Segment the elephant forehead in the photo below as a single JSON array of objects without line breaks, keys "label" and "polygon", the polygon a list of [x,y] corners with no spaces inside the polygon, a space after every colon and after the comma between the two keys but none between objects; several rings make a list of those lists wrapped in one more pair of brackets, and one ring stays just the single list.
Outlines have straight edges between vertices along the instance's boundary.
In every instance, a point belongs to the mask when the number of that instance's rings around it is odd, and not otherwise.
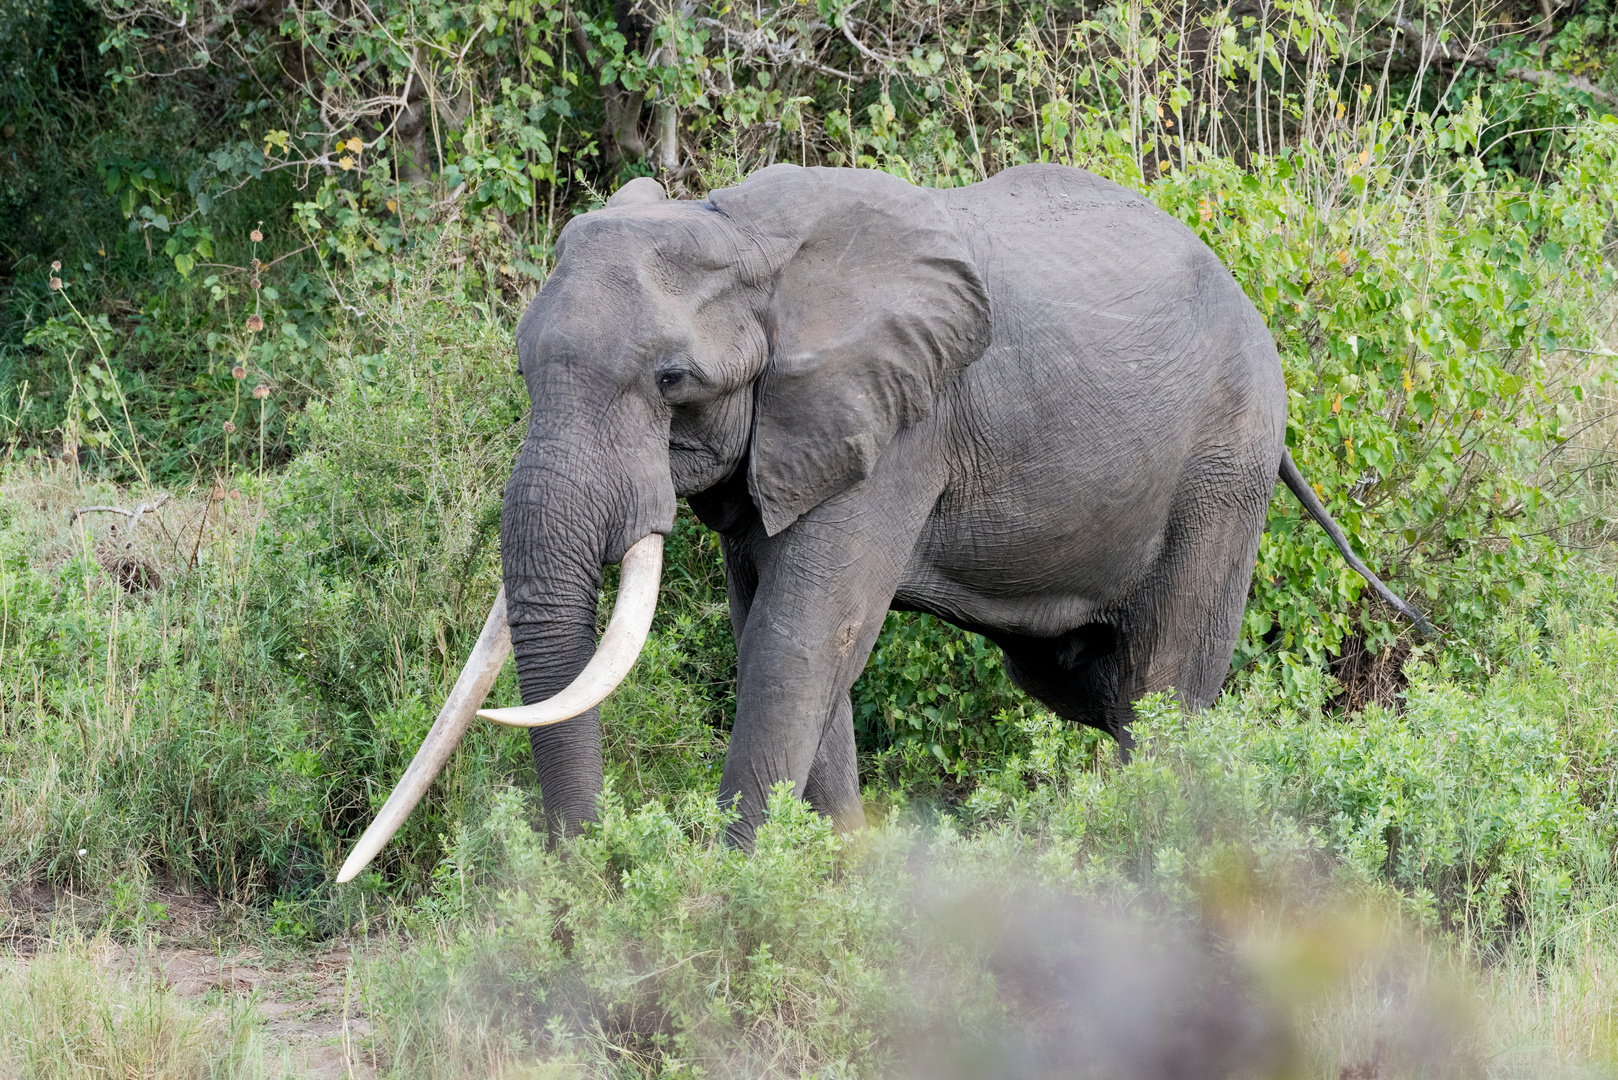
[{"label": "elephant forehead", "polygon": [[558,271],[611,267],[635,268],[642,275],[654,275],[660,287],[680,292],[705,275],[733,270],[741,254],[720,216],[696,203],[677,203],[669,205],[636,205],[595,211],[570,221],[558,239]]},{"label": "elephant forehead", "polygon": [[689,319],[678,318],[678,313],[656,311],[650,302],[634,296],[581,295],[552,297],[548,303],[533,303],[519,326],[517,337],[518,352],[524,367],[579,363],[600,366],[620,359],[629,364],[646,354],[680,349],[689,338]]},{"label": "elephant forehead", "polygon": [[616,347],[632,341],[653,349],[666,344],[664,339],[686,337],[701,299],[687,291],[675,291],[660,284],[661,275],[636,262],[616,262],[598,257],[559,266],[526,310],[517,330],[519,352],[542,354],[597,354],[606,346]]}]

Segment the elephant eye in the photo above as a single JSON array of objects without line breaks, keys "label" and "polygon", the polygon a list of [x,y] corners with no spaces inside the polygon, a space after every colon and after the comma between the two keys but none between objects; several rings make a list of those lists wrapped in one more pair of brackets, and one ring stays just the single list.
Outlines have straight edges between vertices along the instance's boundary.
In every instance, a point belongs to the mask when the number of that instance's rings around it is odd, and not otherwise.
[{"label": "elephant eye", "polygon": [[679,385],[686,377],[686,373],[682,371],[674,370],[662,372],[658,379],[659,386],[666,389]]}]

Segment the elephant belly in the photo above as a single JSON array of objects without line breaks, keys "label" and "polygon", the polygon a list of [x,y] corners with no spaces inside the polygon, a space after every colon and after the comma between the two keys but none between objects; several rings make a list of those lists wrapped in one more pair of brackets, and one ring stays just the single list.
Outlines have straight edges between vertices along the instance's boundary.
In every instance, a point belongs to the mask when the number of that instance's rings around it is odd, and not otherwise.
[{"label": "elephant belly", "polygon": [[1050,637],[1119,612],[1167,572],[1165,552],[1176,533],[1200,531],[1220,516],[1253,520],[1252,507],[1268,503],[1285,417],[1262,369],[1276,361],[1226,360],[1160,324],[1140,363],[1119,363],[1073,327],[1027,317],[1021,337],[994,346],[968,370],[933,418],[949,464],[949,477],[914,548],[895,605],[929,611],[963,624]]},{"label": "elephant belly", "polygon": [[[993,628],[1036,637],[1056,636],[1084,623],[1103,621],[1158,571],[1166,536],[1167,508],[1146,500],[1120,507],[1047,487],[1048,505],[1041,511],[1012,516],[981,507],[977,513],[942,512],[935,514],[912,555],[895,598],[894,607],[932,612],[962,625]],[[1101,502],[1099,507],[1084,507],[1086,502]]]}]

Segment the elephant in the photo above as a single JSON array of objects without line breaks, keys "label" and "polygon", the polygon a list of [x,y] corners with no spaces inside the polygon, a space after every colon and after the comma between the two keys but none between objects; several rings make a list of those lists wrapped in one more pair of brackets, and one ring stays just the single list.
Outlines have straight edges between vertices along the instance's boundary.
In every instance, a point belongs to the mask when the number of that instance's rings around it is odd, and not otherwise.
[{"label": "elephant", "polygon": [[[517,359],[533,407],[504,498],[501,527],[503,585],[472,658],[419,754],[343,870],[352,878],[417,801],[474,714],[529,728],[545,813],[553,831],[567,834],[593,818],[603,778],[598,704],[635,661],[655,607],[660,553],[680,496],[720,540],[738,659],[736,710],[718,793],[735,812],[726,839],[747,850],[780,781],[845,829],[863,824],[850,694],[890,609],[930,613],[996,643],[1010,679],[1062,718],[1100,728],[1128,749],[1134,700],[1167,689],[1189,710],[1211,705],[1228,673],[1274,484],[1279,476],[1382,598],[1424,629],[1423,615],[1391,592],[1358,559],[1285,450],[1287,386],[1265,321],[1217,257],[1190,230],[1139,194],[1077,168],[1030,163],[958,189],[921,189],[882,171],[781,165],[696,201],[669,200],[653,179],[636,179],[561,230],[554,270],[519,320]],[[477,712],[510,648],[525,706]],[[618,605],[598,649],[594,627],[603,565],[624,561]]]}]

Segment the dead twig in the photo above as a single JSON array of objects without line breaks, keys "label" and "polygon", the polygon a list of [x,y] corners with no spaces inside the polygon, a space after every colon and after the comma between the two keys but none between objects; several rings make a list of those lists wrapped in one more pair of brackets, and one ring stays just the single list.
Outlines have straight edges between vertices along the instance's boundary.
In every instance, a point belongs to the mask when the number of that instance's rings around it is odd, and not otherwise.
[{"label": "dead twig", "polygon": [[170,498],[169,493],[162,493],[151,503],[141,502],[132,511],[116,506],[95,505],[76,509],[70,514],[69,524],[75,523],[81,516],[92,513],[117,513],[131,518],[131,529],[138,524],[141,516],[164,505]]}]

